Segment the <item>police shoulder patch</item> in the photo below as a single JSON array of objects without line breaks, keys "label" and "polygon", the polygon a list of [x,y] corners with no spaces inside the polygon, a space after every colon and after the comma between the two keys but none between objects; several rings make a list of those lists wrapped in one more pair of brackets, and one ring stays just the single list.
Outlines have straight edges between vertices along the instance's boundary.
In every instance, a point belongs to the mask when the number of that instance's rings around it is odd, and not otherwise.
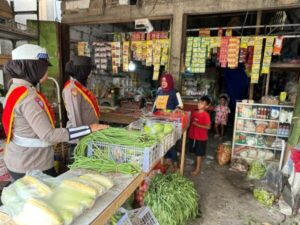
[{"label": "police shoulder patch", "polygon": [[39,97],[37,97],[34,99],[36,103],[40,106],[40,108],[44,109],[44,105],[42,101],[41,101]]},{"label": "police shoulder patch", "polygon": [[75,88],[72,88],[71,92],[73,96],[77,96],[78,92],[77,88],[73,87]]}]

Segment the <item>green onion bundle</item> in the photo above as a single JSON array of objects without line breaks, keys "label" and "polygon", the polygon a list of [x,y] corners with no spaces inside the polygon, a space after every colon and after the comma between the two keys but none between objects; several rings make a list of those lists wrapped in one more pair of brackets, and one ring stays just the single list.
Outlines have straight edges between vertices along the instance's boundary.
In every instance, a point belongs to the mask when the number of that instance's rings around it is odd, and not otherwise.
[{"label": "green onion bundle", "polygon": [[149,206],[160,224],[167,225],[181,225],[186,224],[189,219],[197,218],[196,217],[198,214],[198,206],[199,196],[192,182],[179,174],[169,174],[165,175],[159,174],[152,179],[148,190],[145,196],[145,205]]}]

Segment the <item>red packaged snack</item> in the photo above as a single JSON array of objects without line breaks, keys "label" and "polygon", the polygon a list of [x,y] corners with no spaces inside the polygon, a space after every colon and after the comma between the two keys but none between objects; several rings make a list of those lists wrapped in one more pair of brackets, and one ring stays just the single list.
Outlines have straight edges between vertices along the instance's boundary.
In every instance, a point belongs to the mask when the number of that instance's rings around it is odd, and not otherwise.
[{"label": "red packaged snack", "polygon": [[273,55],[280,55],[283,43],[283,38],[284,40],[283,36],[279,36],[277,37],[276,37],[273,50]]}]

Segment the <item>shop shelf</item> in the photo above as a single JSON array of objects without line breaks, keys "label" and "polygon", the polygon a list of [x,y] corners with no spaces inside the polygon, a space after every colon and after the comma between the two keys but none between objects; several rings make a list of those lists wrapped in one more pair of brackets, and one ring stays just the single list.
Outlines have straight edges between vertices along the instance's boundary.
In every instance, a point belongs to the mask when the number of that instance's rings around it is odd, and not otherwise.
[{"label": "shop shelf", "polygon": [[[236,159],[243,159],[250,163],[251,162],[255,160],[259,160],[257,158],[255,159],[256,158],[245,157],[239,156],[235,156]],[[275,166],[278,162],[279,161],[275,158],[269,160],[265,160],[269,162],[267,163],[273,163]]]},{"label": "shop shelf", "polygon": [[264,149],[273,150],[280,151],[283,149],[279,148],[265,147],[264,146],[250,145],[246,144],[234,143],[234,145],[243,146],[247,147],[251,147],[260,149]]},{"label": "shop shelf", "polygon": [[249,120],[260,121],[273,122],[280,123],[279,120],[264,119],[251,118],[247,117],[242,117],[238,116],[237,119]]},{"label": "shop shelf", "polygon": [[239,105],[255,106],[259,106],[272,107],[285,108],[289,108],[293,109],[294,107],[295,106],[287,105],[272,105],[268,104],[254,103],[250,103],[238,102]]},{"label": "shop shelf", "polygon": [[254,132],[244,131],[238,130],[235,132],[240,133],[250,134],[257,135],[271,136],[275,137],[288,138],[288,135],[282,135],[274,134],[262,133]]},{"label": "shop shelf", "polygon": [[109,157],[117,163],[126,163],[131,162],[136,163],[141,166],[142,170],[145,172],[149,172],[156,164],[161,158],[161,146],[158,144],[152,145],[154,146],[144,148],[132,146],[126,146],[117,144],[113,144],[96,141],[93,141],[88,144],[87,156],[91,156],[93,153],[93,149],[95,148],[100,150]]},{"label": "shop shelf", "polygon": [[[293,106],[285,105],[268,104],[252,103],[246,103],[238,102],[236,106],[236,110],[234,126],[233,139],[233,149],[237,148],[237,146],[243,146],[252,148],[256,148],[257,150],[261,150],[265,149],[274,152],[274,154],[276,150],[276,155],[280,155],[280,157],[274,158],[274,161],[281,161],[284,153],[284,148],[288,135],[284,135],[277,133],[260,133],[255,130],[249,131],[242,131],[247,128],[248,121],[249,122],[254,125],[259,123],[258,121],[264,122],[269,125],[266,127],[270,128],[272,123],[277,126],[276,132],[281,130],[279,129],[290,129],[290,125],[286,126],[291,118],[290,114],[293,110]],[[259,146],[256,144],[252,145],[237,143],[236,135],[244,134],[246,136],[252,136],[257,139],[260,138],[264,139],[268,137],[273,137],[277,139],[282,139],[282,147],[275,147]],[[261,107],[271,109],[276,109],[278,114],[278,118],[272,120],[269,116],[275,114],[267,110],[268,118],[270,119],[265,119],[254,117],[252,117],[254,106],[258,110],[257,113],[260,114],[258,109]],[[233,150],[232,154],[232,158],[242,158],[245,156],[239,157]],[[243,127],[241,127],[242,121],[243,121]],[[282,123],[281,120],[287,121]],[[281,123],[285,126],[281,127]],[[286,112],[286,115],[281,114]],[[239,127],[241,129],[236,129]]]}]

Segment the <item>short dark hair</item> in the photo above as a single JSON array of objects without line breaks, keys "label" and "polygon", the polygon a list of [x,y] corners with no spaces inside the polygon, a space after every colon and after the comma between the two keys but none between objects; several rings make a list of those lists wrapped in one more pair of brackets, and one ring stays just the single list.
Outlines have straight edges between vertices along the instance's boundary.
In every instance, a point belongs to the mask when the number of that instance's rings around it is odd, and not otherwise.
[{"label": "short dark hair", "polygon": [[229,101],[228,100],[227,96],[223,95],[222,96],[221,94],[220,99],[224,99],[225,101]]},{"label": "short dark hair", "polygon": [[211,99],[207,96],[202,96],[199,101],[203,101],[206,102],[207,105],[210,105],[211,103]]}]

